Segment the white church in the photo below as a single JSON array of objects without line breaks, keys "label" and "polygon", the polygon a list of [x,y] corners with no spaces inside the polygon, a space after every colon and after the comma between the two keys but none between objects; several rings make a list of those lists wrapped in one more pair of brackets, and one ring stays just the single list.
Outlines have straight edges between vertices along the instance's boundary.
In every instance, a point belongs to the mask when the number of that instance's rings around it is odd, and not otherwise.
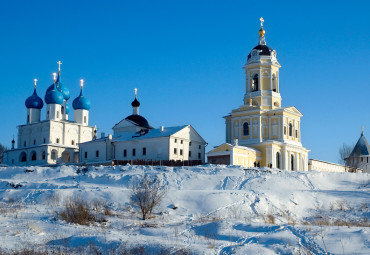
[{"label": "white church", "polygon": [[[206,142],[191,125],[187,125],[172,127],[160,127],[156,129],[150,126],[147,120],[139,114],[140,103],[137,99],[137,92],[135,88],[135,99],[132,103],[132,114],[123,119],[113,127],[113,134],[97,139],[97,128],[89,125],[89,111],[92,103],[83,95],[83,80],[81,80],[81,92],[73,101],[72,106],[74,110],[73,121],[69,120],[70,107],[68,103],[70,96],[69,90],[61,81],[60,60],[58,74],[54,73],[54,81],[46,90],[44,101],[37,94],[36,87],[37,80],[35,78],[34,93],[26,99],[25,104],[27,111],[26,123],[18,126],[17,147],[13,137],[11,149],[4,152],[4,163],[8,165],[46,165],[76,163],[122,163],[135,160],[147,161],[168,161],[183,162],[187,160],[187,164],[203,164],[205,160],[205,150]],[[46,119],[41,121],[41,112],[46,101]]]},{"label": "white church", "polygon": [[25,104],[27,111],[26,123],[18,126],[17,146],[15,146],[15,139],[12,140],[12,148],[4,153],[4,163],[8,165],[42,165],[79,162],[79,151],[78,144],[84,142],[92,140],[96,135],[96,127],[89,126],[89,111],[91,106],[90,102],[83,94],[83,80],[81,80],[81,89],[80,93],[73,101],[72,106],[74,110],[74,121],[69,120],[70,107],[68,103],[70,96],[69,89],[61,82],[60,61],[58,74],[54,73],[54,82],[47,88],[44,99],[46,104],[46,118],[41,121],[41,111],[44,106],[44,101],[37,95],[36,86],[37,79],[35,79],[34,91],[32,95],[26,99]]}]

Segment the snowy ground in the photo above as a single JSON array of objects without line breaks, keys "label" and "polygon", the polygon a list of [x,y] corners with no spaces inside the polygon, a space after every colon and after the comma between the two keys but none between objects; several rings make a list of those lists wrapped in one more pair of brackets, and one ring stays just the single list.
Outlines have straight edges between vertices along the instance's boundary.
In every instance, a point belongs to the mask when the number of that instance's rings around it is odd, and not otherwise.
[{"label": "snowy ground", "polygon": [[[89,167],[87,171],[79,171],[77,166],[63,166],[55,168],[27,167],[0,167],[0,250],[7,251],[33,247],[51,248],[64,247],[86,249],[93,247],[106,253],[119,250],[123,247],[145,247],[146,251],[155,253],[160,251],[174,254],[182,249],[191,254],[325,254],[326,252],[336,254],[370,254],[370,223],[367,219],[370,215],[370,174],[355,173],[295,172],[266,169],[268,168],[245,170],[241,167],[211,165],[202,167],[185,167],[181,168],[130,166],[104,167]],[[167,191],[162,203],[155,213],[154,217],[144,222],[140,218],[135,207],[130,206],[129,199],[133,181],[142,178],[144,174],[157,177]],[[107,204],[113,215],[106,217],[107,223],[93,223],[89,226],[66,223],[57,214],[63,210],[65,201],[73,197],[79,197],[94,204]]]}]

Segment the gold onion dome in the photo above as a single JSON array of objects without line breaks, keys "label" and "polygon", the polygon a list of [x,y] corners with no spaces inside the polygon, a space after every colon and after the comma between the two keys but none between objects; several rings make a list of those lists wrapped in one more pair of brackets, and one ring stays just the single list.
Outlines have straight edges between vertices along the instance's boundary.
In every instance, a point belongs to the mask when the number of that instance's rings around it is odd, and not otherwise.
[{"label": "gold onion dome", "polygon": [[265,35],[265,31],[262,26],[261,29],[259,31],[259,36],[261,37]]}]

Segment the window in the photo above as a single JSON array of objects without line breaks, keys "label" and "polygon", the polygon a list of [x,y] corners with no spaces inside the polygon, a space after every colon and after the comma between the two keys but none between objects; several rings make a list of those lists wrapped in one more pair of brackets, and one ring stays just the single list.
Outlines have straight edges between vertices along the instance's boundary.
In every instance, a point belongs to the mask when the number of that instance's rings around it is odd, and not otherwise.
[{"label": "window", "polygon": [[292,153],[291,158],[291,170],[294,170],[294,156]]},{"label": "window", "polygon": [[177,148],[174,148],[174,154],[177,154]]},{"label": "window", "polygon": [[46,158],[46,154],[44,150],[42,153],[42,159],[45,160]]},{"label": "window", "polygon": [[361,162],[363,162],[363,158],[361,158]]},{"label": "window", "polygon": [[258,76],[259,75],[255,74],[252,79],[251,90],[252,91],[258,91],[258,82],[259,84]]},{"label": "window", "polygon": [[198,159],[201,159],[201,153],[198,153]]},{"label": "window", "polygon": [[26,141],[24,141],[24,147],[26,147]]},{"label": "window", "polygon": [[96,157],[99,157],[99,150],[96,150]]},{"label": "window", "polygon": [[71,145],[74,145],[75,143],[75,141],[73,139],[71,142]]},{"label": "window", "polygon": [[36,152],[32,151],[34,152],[31,152],[31,161],[36,161]]},{"label": "window", "polygon": [[180,143],[183,144],[183,140],[180,140]]},{"label": "window", "polygon": [[27,157],[26,152],[22,152],[20,155],[20,162],[26,162],[27,161]]},{"label": "window", "polygon": [[280,154],[278,151],[276,154],[276,168],[279,168],[280,170]]},{"label": "window", "polygon": [[43,143],[46,143],[46,138],[44,138],[43,141]]},{"label": "window", "polygon": [[182,157],[183,153],[183,150],[181,148],[180,150],[180,154]]},{"label": "window", "polygon": [[192,144],[191,140],[189,143],[189,146],[193,145]]},{"label": "window", "polygon": [[52,160],[56,160],[57,157],[56,150],[52,150],[51,154],[51,158]]},{"label": "window", "polygon": [[123,156],[126,157],[127,157],[127,150],[125,148],[123,151]]},{"label": "window", "polygon": [[56,143],[59,143],[60,141],[60,139],[58,137],[56,140]]},{"label": "window", "polygon": [[14,159],[12,159],[12,164],[14,164]]},{"label": "window", "polygon": [[36,144],[36,140],[34,138],[33,144],[35,145]]},{"label": "window", "polygon": [[49,118],[49,109],[47,112],[47,118]]},{"label": "window", "polygon": [[28,114],[27,119],[27,123],[31,122],[30,121],[30,116]]},{"label": "window", "polygon": [[297,139],[298,137],[298,130],[295,130],[295,135]]},{"label": "window", "polygon": [[201,149],[201,145],[199,145],[199,149]]},{"label": "window", "polygon": [[286,135],[286,126],[284,126],[284,135]]},{"label": "window", "polygon": [[191,151],[189,151],[189,159],[191,156]]},{"label": "window", "polygon": [[84,123],[87,123],[87,119],[85,115],[84,118]]},{"label": "window", "polygon": [[61,109],[61,113],[64,114],[64,106],[62,106]]},{"label": "window", "polygon": [[85,159],[87,159],[88,153],[86,151],[84,154]]},{"label": "window", "polygon": [[175,138],[174,143],[177,143],[177,139],[176,140]]},{"label": "window", "polygon": [[144,147],[142,151],[142,154],[145,155],[146,155],[146,147]]},{"label": "window", "polygon": [[249,134],[249,125],[246,121],[243,125],[243,134],[244,136],[248,136]]},{"label": "window", "polygon": [[56,117],[59,118],[59,111],[57,111]]},{"label": "window", "polygon": [[293,134],[293,127],[292,123],[289,123],[289,136],[292,136]]},{"label": "window", "polygon": [[277,92],[277,81],[276,76],[274,73],[272,76],[272,88],[274,92]]},{"label": "window", "polygon": [[132,149],[132,156],[135,156],[136,154],[136,149]]}]

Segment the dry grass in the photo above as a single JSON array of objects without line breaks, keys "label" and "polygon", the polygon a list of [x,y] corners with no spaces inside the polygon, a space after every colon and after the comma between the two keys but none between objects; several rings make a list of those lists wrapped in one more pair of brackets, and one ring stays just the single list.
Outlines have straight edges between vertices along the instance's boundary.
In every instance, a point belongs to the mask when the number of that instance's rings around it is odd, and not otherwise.
[{"label": "dry grass", "polygon": [[89,204],[81,198],[79,197],[75,197],[73,198],[69,198],[65,203],[64,210],[59,213],[59,217],[67,222],[72,223],[74,223],[82,225],[88,225],[91,223],[96,222],[103,223],[101,222],[106,222],[106,219],[100,214],[93,214],[91,211]]}]

